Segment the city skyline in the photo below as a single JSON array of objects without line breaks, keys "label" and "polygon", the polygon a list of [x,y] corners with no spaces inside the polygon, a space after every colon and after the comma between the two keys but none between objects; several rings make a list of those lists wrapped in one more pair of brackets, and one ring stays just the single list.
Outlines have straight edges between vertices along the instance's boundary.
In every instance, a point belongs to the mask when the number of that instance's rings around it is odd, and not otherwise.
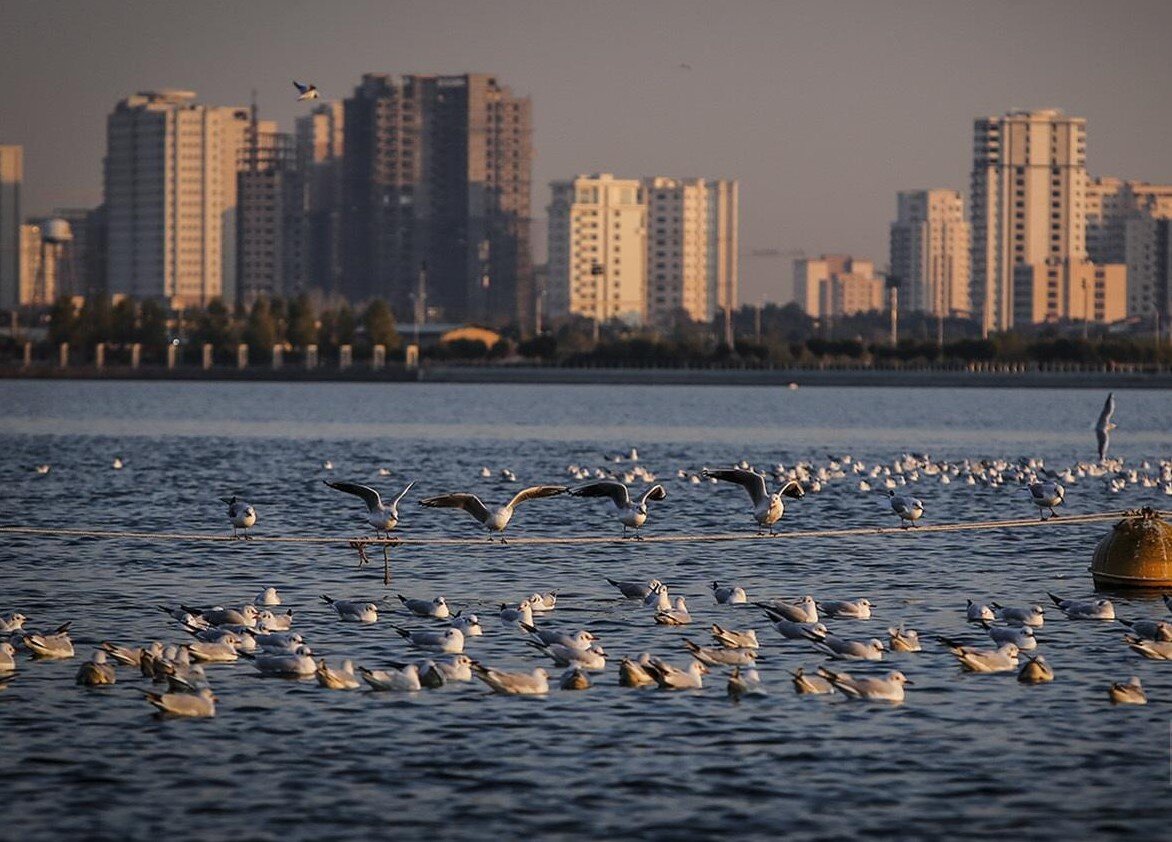
[{"label": "city skyline", "polygon": [[[1102,9],[1043,3],[936,9],[917,4],[837,4],[831,8],[741,3],[720,11],[695,4],[571,7],[502,2],[479,8],[448,4],[349,4],[339,10],[275,10],[263,3],[219,10],[215,16],[175,6],[163,25],[132,3],[112,8],[95,24],[65,9],[20,2],[5,11],[12,24],[0,38],[0,69],[9,83],[0,142],[25,145],[24,212],[30,216],[99,201],[103,122],[111,104],[137,90],[188,86],[208,104],[244,103],[256,87],[263,115],[287,131],[309,110],[294,102],[289,77],[306,76],[330,99],[343,99],[363,72],[493,72],[534,103],[534,216],[539,216],[547,184],[579,172],[667,172],[735,178],[741,182],[742,301],[763,298],[784,299],[791,261],[753,251],[849,252],[884,262],[892,195],[913,188],[967,189],[972,120],[1018,108],[1057,107],[1088,120],[1088,173],[1158,183],[1172,181],[1172,161],[1161,139],[1172,135],[1172,120],[1160,87],[1172,63],[1160,43],[1172,16],[1164,4],[1132,3],[1126,16]],[[604,52],[577,34],[602,20],[614,31]],[[1125,66],[1113,59],[1124,42],[1130,59]],[[156,51],[135,46],[166,41],[172,48]],[[248,39],[247,54],[225,47]]]}]

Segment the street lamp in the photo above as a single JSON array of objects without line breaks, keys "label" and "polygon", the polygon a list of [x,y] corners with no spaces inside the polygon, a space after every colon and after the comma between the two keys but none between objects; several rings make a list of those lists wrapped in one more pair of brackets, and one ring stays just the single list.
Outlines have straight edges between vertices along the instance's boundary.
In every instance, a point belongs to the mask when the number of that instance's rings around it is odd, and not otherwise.
[{"label": "street lamp", "polygon": [[1084,311],[1083,340],[1085,343],[1089,338],[1089,293],[1087,280],[1084,276],[1081,280],[1082,287],[1084,294]]},{"label": "street lamp", "polygon": [[594,318],[593,329],[593,340],[596,345],[600,342],[600,325],[602,304],[606,295],[605,272],[605,265],[595,260],[591,267],[591,274],[595,281],[595,299],[593,311]]}]

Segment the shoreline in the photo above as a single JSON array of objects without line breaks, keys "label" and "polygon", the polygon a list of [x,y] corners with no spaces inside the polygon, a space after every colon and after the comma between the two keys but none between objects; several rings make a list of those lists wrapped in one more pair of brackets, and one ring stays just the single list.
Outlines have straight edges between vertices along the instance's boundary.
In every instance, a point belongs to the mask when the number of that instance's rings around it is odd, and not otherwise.
[{"label": "shoreline", "polygon": [[357,366],[344,371],[324,368],[244,369],[146,366],[136,369],[121,366],[101,368],[76,366],[64,369],[46,366],[0,368],[0,380],[60,380],[256,382],[429,383],[477,384],[754,386],[773,387],[858,387],[1001,388],[1172,389],[1172,372],[1069,371],[1005,370],[777,369],[569,368],[528,366],[426,366],[418,371],[392,365],[380,370]]}]

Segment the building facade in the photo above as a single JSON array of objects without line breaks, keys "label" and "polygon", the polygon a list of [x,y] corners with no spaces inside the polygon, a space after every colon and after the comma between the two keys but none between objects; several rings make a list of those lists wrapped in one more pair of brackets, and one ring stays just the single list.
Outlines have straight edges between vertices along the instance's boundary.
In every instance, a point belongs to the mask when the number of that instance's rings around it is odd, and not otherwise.
[{"label": "building facade", "polygon": [[818,258],[801,258],[794,261],[794,278],[795,300],[805,313],[813,318],[837,317],[882,310],[885,305],[885,280],[875,274],[873,262],[854,258],[848,255],[823,255]]},{"label": "building facade", "polygon": [[707,188],[708,230],[708,282],[709,320],[726,309],[734,312],[739,305],[740,270],[739,255],[739,184],[737,180],[709,179],[705,183]]},{"label": "building facade", "polygon": [[1127,317],[1127,267],[1122,264],[1096,264],[1088,260],[1075,261],[1053,258],[1042,264],[1022,264],[1015,267],[1014,288],[1014,321],[1018,324],[1033,324],[1064,320],[1111,323]]},{"label": "building facade", "polygon": [[905,309],[941,316],[967,316],[971,310],[970,293],[970,228],[964,217],[964,203],[960,193],[952,190],[935,189],[899,192],[897,202],[897,217],[890,230],[890,263],[892,276],[899,280],[900,302]]},{"label": "building facade", "polygon": [[305,285],[331,293],[341,291],[342,277],[341,250],[342,230],[341,178],[344,149],[344,107],[342,102],[327,102],[317,106],[307,115],[297,118],[295,125],[297,170],[300,175],[302,187],[301,199],[303,210],[298,236],[304,248]]},{"label": "building facade", "polygon": [[1167,223],[1172,217],[1172,185],[1157,185],[1114,178],[1097,178],[1089,183],[1087,202],[1087,240],[1089,257],[1097,263],[1107,264],[1120,263],[1127,267],[1127,315],[1146,319],[1158,313],[1167,316],[1172,306],[1172,279],[1169,275],[1167,253]]},{"label": "building facade", "polygon": [[166,90],[140,93],[121,101],[107,119],[107,148],[104,166],[104,189],[107,226],[107,281],[109,293],[165,300],[173,306],[203,306],[215,297],[235,298],[236,286],[236,167],[251,119],[247,108],[205,106],[196,103],[193,91]]},{"label": "building facade", "polygon": [[682,180],[663,177],[653,177],[642,180],[642,193],[647,209],[646,285],[647,289],[646,321],[659,328],[673,328],[680,319],[703,321],[710,319],[716,304],[709,297],[709,235],[708,188],[703,179]]},{"label": "building facade", "polygon": [[22,249],[21,191],[23,180],[23,147],[15,145],[0,145],[0,308],[10,308],[18,306],[20,293],[21,277],[20,261]]},{"label": "building facade", "polygon": [[381,295],[399,312],[407,312],[421,272],[425,271],[427,306],[445,319],[532,323],[534,308],[529,235],[532,152],[531,103],[485,73],[454,76],[367,74],[344,105],[345,145],[342,185],[343,242],[340,291],[354,301]]},{"label": "building facade", "polygon": [[642,325],[647,319],[648,284],[647,207],[642,198],[640,180],[618,179],[608,172],[551,183],[551,202],[548,208],[548,311],[551,316],[579,315],[604,323],[616,318],[630,325]]},{"label": "building facade", "polygon": [[977,119],[974,124],[974,152],[970,198],[972,235],[971,261],[973,306],[986,332],[1012,329],[1016,309],[1013,285],[1017,266],[1046,267],[1053,261],[1078,263],[1086,259],[1086,123],[1083,118],[1069,117],[1056,109],[1017,111],[998,117]]}]

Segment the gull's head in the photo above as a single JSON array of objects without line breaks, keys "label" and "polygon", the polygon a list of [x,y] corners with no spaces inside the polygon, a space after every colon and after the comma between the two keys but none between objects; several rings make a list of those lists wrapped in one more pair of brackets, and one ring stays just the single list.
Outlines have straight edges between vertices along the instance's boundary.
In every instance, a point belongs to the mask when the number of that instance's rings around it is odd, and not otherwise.
[{"label": "gull's head", "polygon": [[103,664],[107,663],[107,653],[102,650],[96,650],[92,657],[92,663],[97,664]]},{"label": "gull's head", "polygon": [[857,604],[862,607],[870,608],[873,607],[869,600],[864,598],[858,600]]},{"label": "gull's head", "polygon": [[903,685],[909,685],[913,684],[901,671],[893,671],[888,676],[888,680],[895,683]]},{"label": "gull's head", "polygon": [[596,645],[591,646],[589,650],[595,654],[603,657],[607,657],[607,653],[601,645],[594,644]]},{"label": "gull's head", "polygon": [[648,516],[648,508],[646,504],[639,504],[636,509],[637,513],[643,516]]},{"label": "gull's head", "polygon": [[532,674],[535,678],[544,679],[548,679],[548,672],[543,668],[539,667],[534,670]]},{"label": "gull's head", "polygon": [[23,624],[28,618],[20,612],[17,612],[12,615],[10,620],[10,624]]},{"label": "gull's head", "polygon": [[447,604],[445,598],[442,596],[438,596],[433,600],[433,604],[437,606],[446,606]]},{"label": "gull's head", "polygon": [[310,647],[302,644],[297,646],[293,651],[293,654],[301,656],[308,656],[313,654]]},{"label": "gull's head", "polygon": [[367,602],[363,607],[363,612],[377,612],[378,608],[377,604],[371,602]]},{"label": "gull's head", "polygon": [[872,650],[881,652],[885,650],[885,646],[883,642],[877,639],[873,638],[869,641],[869,646]]},{"label": "gull's head", "polygon": [[828,628],[822,623],[818,622],[810,626],[810,631],[820,637],[824,637],[829,634]]},{"label": "gull's head", "polygon": [[259,610],[253,605],[243,606],[240,613],[247,618],[254,620],[260,616]]}]

